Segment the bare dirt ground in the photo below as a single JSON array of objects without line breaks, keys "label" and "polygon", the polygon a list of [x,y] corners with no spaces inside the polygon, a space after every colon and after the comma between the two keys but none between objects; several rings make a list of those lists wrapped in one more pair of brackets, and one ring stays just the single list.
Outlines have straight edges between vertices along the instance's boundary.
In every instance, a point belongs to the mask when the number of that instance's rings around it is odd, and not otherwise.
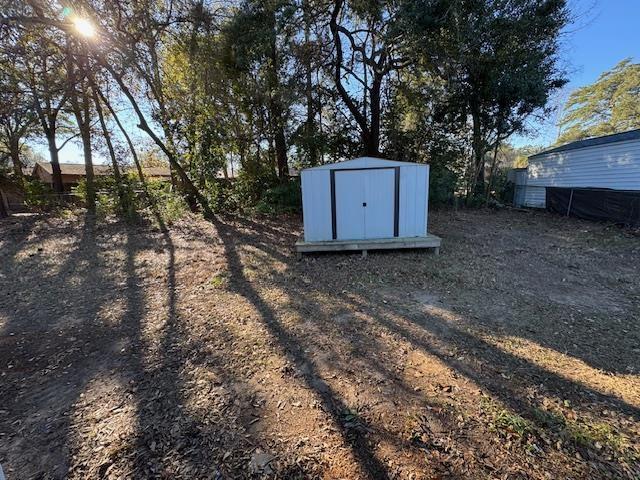
[{"label": "bare dirt ground", "polygon": [[301,228],[297,219],[221,219],[211,223],[192,218],[179,222],[166,233],[149,226],[44,217],[12,218],[0,221],[0,462],[9,479],[161,478],[182,479],[280,478],[529,479],[640,478],[640,238],[616,228],[539,213],[478,211],[460,212],[434,212],[431,231],[444,239],[440,257],[422,252],[373,253],[365,260],[357,254],[311,256],[298,263],[291,248]]}]

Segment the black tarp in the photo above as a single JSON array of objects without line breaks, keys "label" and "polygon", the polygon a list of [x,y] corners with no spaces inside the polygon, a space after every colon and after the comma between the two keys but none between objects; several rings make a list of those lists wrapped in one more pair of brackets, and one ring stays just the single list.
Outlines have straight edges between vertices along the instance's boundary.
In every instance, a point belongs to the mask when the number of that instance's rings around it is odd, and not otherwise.
[{"label": "black tarp", "polygon": [[609,221],[619,224],[634,226],[640,226],[640,191],[618,190],[590,188],[568,188],[546,187],[546,206],[549,211],[584,219],[602,221]]}]

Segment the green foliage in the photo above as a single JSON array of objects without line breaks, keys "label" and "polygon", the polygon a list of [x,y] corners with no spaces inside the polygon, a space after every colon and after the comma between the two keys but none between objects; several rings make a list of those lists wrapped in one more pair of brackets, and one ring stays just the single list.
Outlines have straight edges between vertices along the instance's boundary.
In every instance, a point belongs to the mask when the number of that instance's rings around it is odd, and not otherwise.
[{"label": "green foliage", "polygon": [[468,175],[468,192],[484,191],[482,183],[486,153],[509,136],[525,131],[525,120],[534,112],[546,113],[549,96],[567,82],[558,64],[559,34],[569,19],[565,0],[540,1],[534,0],[517,0],[506,2],[497,2],[490,0],[452,2],[445,0],[419,0],[404,3],[405,32],[413,38],[412,53],[418,56],[423,67],[441,78],[445,83],[443,105],[440,116],[453,133],[460,127],[470,133],[470,145],[474,153],[468,167],[475,175]]},{"label": "green foliage", "polygon": [[[349,159],[367,152],[389,158],[431,164],[432,204],[452,203],[454,192],[466,187],[472,193],[479,177],[482,192],[488,183],[482,173],[490,151],[514,133],[524,131],[525,119],[533,113],[545,113],[548,95],[565,83],[558,62],[558,36],[567,20],[566,0],[455,1],[444,0],[382,1],[357,0],[333,3],[334,10],[316,2],[242,0],[229,3],[181,3],[170,7],[161,1],[131,12],[125,31],[111,31],[121,20],[90,2],[86,5],[88,17],[103,17],[104,36],[116,38],[108,63],[91,52],[82,60],[95,71],[94,79],[115,103],[123,93],[134,106],[141,91],[147,96],[137,118],[164,156],[170,156],[174,170],[179,163],[194,185],[189,195],[218,212],[254,210],[270,212],[299,210],[299,190],[285,181],[289,164],[301,167]],[[64,119],[68,74],[65,32],[55,28],[55,17],[46,29],[28,25],[16,31],[28,68],[18,77],[27,82],[20,91],[40,94],[40,107],[55,106]],[[97,185],[99,210],[105,214],[117,213],[130,218],[149,207],[140,202],[142,187],[127,177],[117,189],[113,184]],[[163,186],[153,193],[178,216],[184,201]],[[229,164],[237,165],[241,175],[232,182],[219,181],[220,173]],[[108,79],[115,80],[120,91],[105,87]],[[80,198],[86,197],[86,184],[76,190]],[[495,182],[496,191],[504,189]]]},{"label": "green foliage", "polygon": [[25,196],[25,204],[29,207],[41,210],[49,210],[58,206],[60,202],[59,200],[54,194],[50,186],[36,179],[29,178],[25,178],[23,185]]},{"label": "green foliage", "polygon": [[602,74],[595,83],[575,90],[571,95],[565,106],[564,113],[559,125],[564,130],[558,139],[557,144],[562,144],[590,137],[606,135],[640,128],[640,63],[634,63],[629,59],[625,59],[609,71]]},{"label": "green foliage", "polygon": [[[162,185],[158,182],[154,185],[150,185],[149,191],[151,197],[157,208],[157,212],[166,224],[171,224],[185,216],[189,212],[189,208],[184,198],[179,194],[171,190],[169,183]],[[147,210],[153,210],[152,206],[148,206]]]},{"label": "green foliage", "polygon": [[231,180],[217,178],[213,181],[208,182],[206,192],[209,203],[214,212],[227,213],[238,210],[238,197],[235,193],[234,186],[234,182]]},{"label": "green foliage", "polygon": [[433,206],[444,205],[451,205],[454,201],[456,187],[458,180],[457,175],[449,169],[443,166],[435,166],[430,169],[429,176],[429,204]]},{"label": "green foliage", "polygon": [[505,410],[501,410],[496,413],[495,420],[495,426],[499,429],[505,432],[514,434],[521,438],[525,438],[534,432],[531,422],[516,414]]},{"label": "green foliage", "polygon": [[275,170],[259,162],[252,162],[248,169],[242,169],[236,179],[233,187],[235,200],[235,204],[239,210],[246,210],[255,206],[260,200],[265,192],[279,183],[276,175]]},{"label": "green foliage", "polygon": [[559,430],[563,429],[566,425],[566,419],[562,413],[544,409],[542,408],[534,408],[531,413],[534,421],[539,425],[552,430]]},{"label": "green foliage", "polygon": [[262,197],[256,206],[256,211],[269,214],[290,213],[297,213],[301,211],[302,205],[302,200],[301,187],[299,179],[292,179],[284,183],[280,184],[267,190]]},{"label": "green foliage", "polygon": [[508,168],[498,168],[494,173],[492,179],[492,185],[490,195],[491,197],[501,203],[511,203],[513,199],[515,185],[508,180]]},{"label": "green foliage", "polygon": [[[170,182],[155,180],[147,180],[146,185],[147,198],[145,194],[145,187],[140,182],[136,174],[131,173],[123,176],[120,190],[112,176],[104,176],[96,177],[96,212],[99,217],[118,215],[129,221],[138,220],[141,216],[157,221],[159,216],[164,223],[169,224],[181,218],[189,211],[188,206],[183,196],[173,191]],[[86,180],[82,179],[72,192],[84,203],[86,197]],[[119,192],[124,194],[124,203],[127,207],[125,211],[121,210]]]}]

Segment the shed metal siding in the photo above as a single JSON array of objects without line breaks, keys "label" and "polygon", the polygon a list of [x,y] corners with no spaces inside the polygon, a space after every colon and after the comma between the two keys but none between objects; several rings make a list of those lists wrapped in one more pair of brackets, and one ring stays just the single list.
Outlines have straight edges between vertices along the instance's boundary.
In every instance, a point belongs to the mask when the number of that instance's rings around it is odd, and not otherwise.
[{"label": "shed metal siding", "polygon": [[413,237],[426,235],[427,227],[427,207],[428,198],[427,191],[428,187],[429,167],[426,165],[409,165],[400,168],[399,237]]},{"label": "shed metal siding", "polygon": [[607,188],[621,190],[640,190],[640,140],[633,140],[557,152],[552,152],[530,157],[526,183],[525,206],[545,208],[545,186],[562,187],[582,187]]},{"label": "shed metal siding", "polygon": [[303,213],[304,235],[306,241],[323,241],[332,239],[331,197],[330,184],[330,170],[302,170],[301,175],[303,202]]},{"label": "shed metal siding", "polygon": [[626,190],[640,190],[640,140],[637,140],[548,154],[543,156],[530,159],[527,182],[527,186],[589,187],[608,188]]}]

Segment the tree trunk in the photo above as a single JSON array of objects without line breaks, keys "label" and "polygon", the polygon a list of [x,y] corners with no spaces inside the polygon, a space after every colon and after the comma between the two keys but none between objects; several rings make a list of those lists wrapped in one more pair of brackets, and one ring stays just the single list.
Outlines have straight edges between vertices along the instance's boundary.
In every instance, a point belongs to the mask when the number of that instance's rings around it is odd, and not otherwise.
[{"label": "tree trunk", "polygon": [[71,102],[83,145],[83,152],[85,164],[86,192],[86,205],[87,211],[91,214],[96,214],[96,198],[94,172],[92,158],[91,136],[90,125],[90,107],[88,95],[84,92],[81,105],[77,92],[73,91],[71,95]]},{"label": "tree trunk", "polygon": [[271,45],[271,60],[272,94],[270,103],[272,127],[274,130],[274,138],[277,163],[278,177],[281,181],[285,181],[288,177],[288,164],[286,140],[284,128],[284,123],[282,101],[280,92],[279,65],[276,38],[275,24],[276,20],[274,11],[273,18]]},{"label": "tree trunk", "polygon": [[122,177],[117,161],[109,132],[106,125],[100,101],[95,88],[92,88],[92,94],[94,103],[104,137],[111,160],[114,178],[118,194],[119,209],[121,214],[126,215],[129,207],[127,200]]},{"label": "tree trunk", "polygon": [[8,213],[8,208],[5,202],[4,192],[0,189],[0,218],[3,218],[8,216],[9,212]]},{"label": "tree trunk", "polygon": [[281,112],[279,107],[275,107],[276,111],[274,113],[276,118],[275,145],[275,149],[277,162],[278,176],[281,181],[285,181],[289,175],[288,166],[287,149],[284,131],[284,127],[282,123]]},{"label": "tree trunk", "polygon": [[370,97],[370,116],[371,116],[368,140],[365,144],[365,149],[366,155],[376,157],[380,156],[379,150],[380,146],[380,133],[381,99],[380,94],[382,83],[382,78],[378,73],[374,77],[371,88]]},{"label": "tree trunk", "polygon": [[497,162],[498,152],[500,144],[500,135],[498,134],[494,148],[493,156],[491,164],[489,171],[489,175],[488,179],[486,192],[485,203],[488,203],[491,193],[491,189],[492,189]]},{"label": "tree trunk", "polygon": [[213,211],[211,210],[207,200],[191,181],[175,156],[174,152],[170,151],[162,141],[149,126],[143,113],[133,95],[120,76],[111,65],[98,56],[96,59],[112,76],[133,107],[139,122],[138,126],[141,130],[145,131],[154,142],[166,155],[172,168],[186,187],[195,197],[203,210],[205,217],[212,218],[214,217]]},{"label": "tree trunk", "polygon": [[482,195],[484,191],[484,182],[485,178],[484,171],[484,148],[483,144],[479,109],[476,105],[472,105],[471,108],[473,127],[472,146],[473,150],[473,174],[471,179],[470,190],[469,192],[471,196],[478,195]]},{"label": "tree trunk", "polygon": [[12,161],[15,177],[22,186],[24,179],[23,166],[20,157],[20,152],[19,143],[18,139],[10,139],[10,154]]},{"label": "tree trunk", "polygon": [[59,150],[57,146],[55,129],[47,129],[46,134],[52,169],[53,190],[58,194],[64,193],[61,170],[59,162]]},{"label": "tree trunk", "polygon": [[116,124],[123,135],[129,147],[142,187],[144,195],[147,201],[153,208],[160,223],[162,228],[164,228],[162,220],[159,214],[157,214],[157,206],[154,200],[149,193],[143,170],[134,145],[128,133],[122,124],[114,109],[100,90],[96,88],[97,93],[105,106],[106,106],[113,118]]},{"label": "tree trunk", "polygon": [[316,131],[315,122],[315,108],[313,94],[313,88],[312,75],[313,71],[312,64],[312,56],[310,38],[311,18],[309,0],[303,2],[304,30],[304,36],[305,48],[304,57],[305,79],[306,117],[305,128],[305,132],[309,164],[315,167],[318,163],[318,156],[315,135]]}]

